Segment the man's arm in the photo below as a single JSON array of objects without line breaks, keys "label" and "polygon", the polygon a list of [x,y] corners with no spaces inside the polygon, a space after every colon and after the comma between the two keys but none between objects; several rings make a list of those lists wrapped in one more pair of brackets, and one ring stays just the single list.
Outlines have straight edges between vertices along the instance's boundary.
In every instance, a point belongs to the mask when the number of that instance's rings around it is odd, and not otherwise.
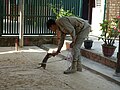
[{"label": "man's arm", "polygon": [[57,52],[60,53],[61,49],[63,46],[66,34],[62,33],[61,32],[60,43],[59,41]]}]

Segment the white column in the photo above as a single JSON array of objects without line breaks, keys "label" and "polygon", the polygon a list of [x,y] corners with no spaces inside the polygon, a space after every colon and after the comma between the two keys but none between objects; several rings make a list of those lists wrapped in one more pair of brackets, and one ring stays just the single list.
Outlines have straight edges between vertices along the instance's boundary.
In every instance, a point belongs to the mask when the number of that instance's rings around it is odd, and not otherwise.
[{"label": "white column", "polygon": [[19,46],[22,47],[23,47],[23,38],[24,26],[24,0],[20,0],[20,26],[19,39]]}]

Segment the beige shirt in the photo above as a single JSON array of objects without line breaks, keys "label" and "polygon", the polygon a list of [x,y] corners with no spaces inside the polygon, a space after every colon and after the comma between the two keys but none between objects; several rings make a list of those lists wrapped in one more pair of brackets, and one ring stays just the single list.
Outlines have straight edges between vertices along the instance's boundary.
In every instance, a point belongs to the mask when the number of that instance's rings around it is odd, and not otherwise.
[{"label": "beige shirt", "polygon": [[58,28],[61,33],[61,37],[60,42],[58,46],[58,48],[60,51],[63,45],[66,34],[70,34],[73,39],[76,35],[77,37],[77,33],[78,35],[82,29],[83,30],[88,27],[90,26],[90,24],[84,20],[80,18],[73,16],[69,17],[63,17],[56,20],[56,24],[57,24],[59,28]]}]

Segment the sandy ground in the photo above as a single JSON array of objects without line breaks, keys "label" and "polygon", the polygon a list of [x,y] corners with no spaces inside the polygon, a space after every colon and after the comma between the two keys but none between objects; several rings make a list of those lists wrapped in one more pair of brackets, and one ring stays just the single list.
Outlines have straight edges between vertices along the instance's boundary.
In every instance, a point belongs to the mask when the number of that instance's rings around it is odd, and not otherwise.
[{"label": "sandy ground", "polygon": [[14,48],[8,47],[0,47],[1,48],[3,48],[0,51],[0,90],[120,90],[120,86],[112,82],[108,81],[104,78],[87,70],[83,69],[83,72],[78,72],[73,74],[67,75],[63,74],[63,72],[68,66],[68,62],[64,60],[62,61],[53,62],[56,60],[61,60],[61,58],[59,57],[53,57],[49,59],[50,62],[53,61],[52,63],[48,63],[46,69],[47,70],[45,70],[41,68],[37,68],[39,61],[40,63],[46,54],[46,51],[43,50],[37,47],[27,47],[20,51],[14,51]]}]

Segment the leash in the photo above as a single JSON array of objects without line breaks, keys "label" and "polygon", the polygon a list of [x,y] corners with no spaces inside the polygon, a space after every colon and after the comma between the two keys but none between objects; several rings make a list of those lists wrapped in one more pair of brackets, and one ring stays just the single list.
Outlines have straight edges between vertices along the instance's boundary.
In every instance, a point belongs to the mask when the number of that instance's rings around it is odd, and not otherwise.
[{"label": "leash", "polygon": [[62,59],[58,60],[54,60],[54,61],[47,62],[49,58],[51,58],[53,56],[52,53],[47,53],[47,55],[46,55],[41,63],[39,63],[37,64],[41,66],[37,68],[43,67],[41,68],[45,69],[46,68],[46,64],[49,63],[51,63],[65,60],[71,62],[72,62],[72,53],[71,55],[72,48],[69,53],[68,51],[68,53],[66,57],[63,56]]},{"label": "leash", "polygon": [[[65,60],[66,59],[62,59],[58,60],[50,61],[45,63],[44,64],[57,62]],[[37,64],[40,65],[44,63],[42,63]]]}]

